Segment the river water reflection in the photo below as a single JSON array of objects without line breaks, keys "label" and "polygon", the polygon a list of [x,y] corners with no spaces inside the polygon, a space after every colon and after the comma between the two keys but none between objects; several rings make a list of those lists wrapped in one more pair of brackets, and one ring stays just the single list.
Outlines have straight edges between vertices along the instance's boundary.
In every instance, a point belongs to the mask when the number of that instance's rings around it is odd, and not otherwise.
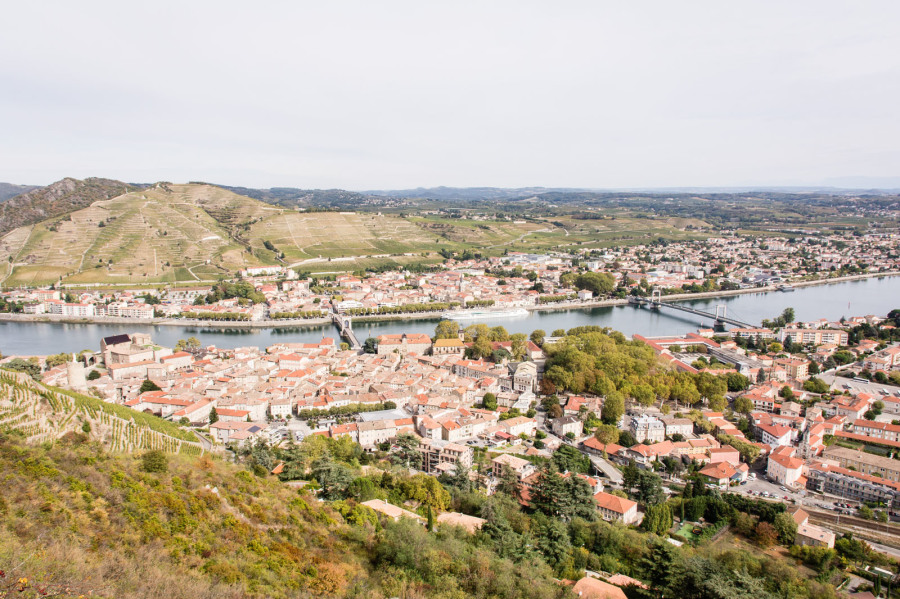
[{"label": "river water reflection", "polygon": [[[147,332],[160,344],[171,347],[181,338],[196,336],[204,343],[226,348],[245,346],[263,347],[278,342],[315,342],[324,336],[335,337],[338,331],[331,325],[303,327],[252,329],[230,329],[130,324],[75,324],[0,322],[0,351],[5,355],[40,355],[99,348],[101,337],[122,333]],[[900,308],[900,277],[884,277],[801,288],[792,293],[774,292],[746,294],[724,298],[686,302],[696,309],[714,313],[717,304],[727,305],[728,315],[740,320],[759,324],[762,319],[775,317],[788,307],[793,307],[799,320],[810,320],[824,318],[836,320],[844,316],[875,314],[884,316],[892,309]],[[648,336],[679,334],[695,331],[700,326],[711,326],[711,321],[673,310],[652,311],[634,306],[611,307],[532,312],[525,316],[487,320],[490,326],[502,325],[511,333],[527,333],[540,328],[550,334],[553,330],[588,325],[610,327],[629,336],[636,333]],[[438,319],[357,323],[354,327],[359,338],[404,332],[433,334]],[[464,326],[476,321],[461,321]]]}]

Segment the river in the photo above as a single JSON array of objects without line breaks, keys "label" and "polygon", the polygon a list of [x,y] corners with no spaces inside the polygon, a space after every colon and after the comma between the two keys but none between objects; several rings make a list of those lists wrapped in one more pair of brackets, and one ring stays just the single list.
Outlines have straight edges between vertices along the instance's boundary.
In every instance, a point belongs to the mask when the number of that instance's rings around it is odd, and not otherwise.
[{"label": "river", "polygon": [[[0,352],[4,355],[42,355],[91,349],[98,350],[101,337],[122,333],[148,332],[158,344],[171,347],[180,339],[195,335],[204,344],[227,348],[246,346],[264,347],[277,342],[315,342],[326,336],[335,337],[338,331],[330,325],[289,328],[232,329],[131,324],[81,324],[0,322]],[[716,305],[726,304],[729,317],[757,324],[763,319],[776,317],[787,307],[795,308],[797,320],[833,319],[858,315],[886,315],[891,309],[900,308],[900,277],[882,277],[799,288],[791,293],[776,292],[756,293],[704,300],[691,300],[685,304],[714,314]],[[618,306],[552,311],[534,311],[525,316],[489,320],[489,326],[503,325],[510,333],[528,333],[541,328],[549,335],[553,330],[588,325],[610,327],[627,335],[639,334],[650,336],[683,334],[694,331],[700,326],[711,326],[711,321],[673,310],[652,311],[634,306]],[[354,329],[361,340],[383,334],[412,333],[433,333],[438,319],[357,322]],[[464,327],[476,321],[461,321]]]}]

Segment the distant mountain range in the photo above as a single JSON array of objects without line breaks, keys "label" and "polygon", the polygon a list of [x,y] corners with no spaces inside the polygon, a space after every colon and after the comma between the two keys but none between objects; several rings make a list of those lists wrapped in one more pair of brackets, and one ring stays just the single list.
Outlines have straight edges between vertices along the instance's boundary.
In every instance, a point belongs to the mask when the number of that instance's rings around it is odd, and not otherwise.
[{"label": "distant mountain range", "polygon": [[0,182],[0,202],[1,202],[38,188],[40,186],[20,185]]}]

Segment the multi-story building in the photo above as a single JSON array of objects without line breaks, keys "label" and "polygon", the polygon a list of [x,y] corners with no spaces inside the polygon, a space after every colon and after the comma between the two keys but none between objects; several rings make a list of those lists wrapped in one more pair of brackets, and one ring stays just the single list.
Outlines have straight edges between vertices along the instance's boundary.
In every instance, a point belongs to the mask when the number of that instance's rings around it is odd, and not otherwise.
[{"label": "multi-story building", "polygon": [[794,487],[802,476],[804,461],[794,456],[794,452],[793,448],[787,446],[783,446],[778,448],[769,455],[767,465],[767,477],[778,484],[788,487]]},{"label": "multi-story building", "polygon": [[580,436],[583,430],[583,424],[581,420],[574,416],[565,416],[552,421],[552,431],[557,435],[561,437],[571,433],[575,436]]},{"label": "multi-story building", "polygon": [[896,425],[888,423],[858,419],[854,421],[852,430],[855,434],[868,436],[889,441],[900,442],[900,425]]},{"label": "multi-story building", "polygon": [[783,329],[780,334],[780,341],[783,342],[789,338],[792,343],[806,345],[820,345],[828,343],[840,346],[847,346],[849,338],[848,333],[845,331],[834,329]]},{"label": "multi-story building", "polygon": [[839,446],[834,446],[826,449],[824,453],[825,458],[839,463],[842,467],[855,470],[861,473],[880,477],[895,482],[900,482],[900,461],[893,459]]},{"label": "multi-story building", "polygon": [[428,353],[432,346],[431,339],[427,334],[404,334],[395,335],[380,335],[377,339],[377,353],[381,355],[393,353],[399,353],[403,355],[410,353],[414,353],[420,355],[424,355]]},{"label": "multi-story building", "polygon": [[362,422],[358,423],[358,443],[365,448],[374,446],[387,441],[397,436],[397,428],[392,421],[375,421],[371,422]]},{"label": "multi-story building", "polygon": [[756,429],[760,438],[761,442],[769,445],[773,447],[789,445],[791,444],[793,429],[787,426],[772,424],[757,424]]},{"label": "multi-story building", "polygon": [[815,463],[808,466],[807,481],[806,485],[807,489],[822,493],[826,493],[852,501],[882,503],[893,509],[900,509],[900,483],[869,475],[849,470],[845,468],[822,463]]},{"label": "multi-story building", "polygon": [[527,477],[535,472],[535,468],[533,464],[528,461],[510,454],[502,454],[492,459],[492,473],[495,478],[500,478],[504,466],[507,466],[515,472],[520,481]]},{"label": "multi-story building", "polygon": [[676,434],[680,434],[685,437],[686,437],[692,434],[694,425],[693,421],[687,418],[680,418],[670,415],[662,415],[659,419],[663,424],[665,428],[664,432],[667,437],[671,437]]},{"label": "multi-story building", "polygon": [[470,469],[473,462],[473,451],[471,447],[441,440],[420,439],[418,448],[422,456],[422,471],[431,474],[438,474],[446,472],[453,473],[456,469],[458,463]]},{"label": "multi-story building", "polygon": [[633,416],[630,422],[630,429],[636,441],[640,443],[646,440],[653,442],[659,442],[664,440],[666,435],[665,426],[659,419],[645,414],[637,416]]},{"label": "multi-story building", "polygon": [[637,503],[628,499],[620,497],[602,491],[594,495],[594,499],[598,510],[602,518],[607,521],[620,521],[624,524],[629,525],[634,523],[638,520]]}]

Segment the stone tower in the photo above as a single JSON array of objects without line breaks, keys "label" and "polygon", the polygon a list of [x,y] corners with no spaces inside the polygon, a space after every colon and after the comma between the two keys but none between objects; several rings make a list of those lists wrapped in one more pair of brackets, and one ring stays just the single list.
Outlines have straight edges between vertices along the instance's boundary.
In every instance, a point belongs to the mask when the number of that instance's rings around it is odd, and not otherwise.
[{"label": "stone tower", "polygon": [[78,390],[87,390],[87,385],[84,364],[76,360],[75,353],[72,356],[72,361],[66,364],[67,372],[68,386],[73,389]]}]

